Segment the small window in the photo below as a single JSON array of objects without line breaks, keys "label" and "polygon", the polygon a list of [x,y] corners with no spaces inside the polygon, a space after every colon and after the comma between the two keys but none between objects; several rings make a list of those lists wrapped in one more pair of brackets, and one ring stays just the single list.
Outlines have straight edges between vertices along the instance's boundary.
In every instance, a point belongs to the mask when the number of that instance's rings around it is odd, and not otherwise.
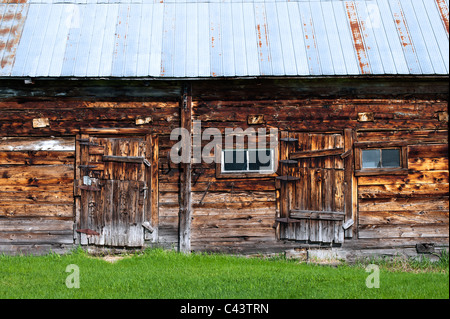
[{"label": "small window", "polygon": [[355,176],[373,175],[394,174],[408,174],[407,146],[406,142],[400,141],[391,141],[389,142],[358,142],[354,143],[355,151]]},{"label": "small window", "polygon": [[274,153],[273,149],[226,149],[222,150],[221,167],[221,173],[273,173]]},{"label": "small window", "polygon": [[396,168],[401,167],[400,162],[401,162],[400,155],[400,149],[369,149],[365,150],[362,150],[362,169],[369,168]]}]

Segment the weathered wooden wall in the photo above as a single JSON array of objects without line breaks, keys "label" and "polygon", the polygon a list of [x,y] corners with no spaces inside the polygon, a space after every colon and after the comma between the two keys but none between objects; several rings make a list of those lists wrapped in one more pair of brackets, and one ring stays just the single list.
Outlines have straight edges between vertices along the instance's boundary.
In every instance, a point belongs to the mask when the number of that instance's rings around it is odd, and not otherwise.
[{"label": "weathered wooden wall", "polygon": [[[358,231],[360,239],[373,239],[374,245],[382,246],[394,246],[392,241],[404,239],[404,243],[425,243],[448,244],[449,226],[449,185],[448,144],[447,140],[449,131],[436,129],[438,130],[385,131],[381,132],[371,131],[358,132],[358,141],[405,140],[412,144],[407,147],[408,159],[408,173],[404,175],[392,175],[362,176],[358,177]],[[438,103],[434,105],[428,105],[428,109],[439,108]],[[426,117],[426,112],[421,112],[422,116]],[[445,103],[442,107],[446,107]]]},{"label": "weathered wooden wall", "polygon": [[[148,128],[160,137],[160,161],[159,166],[161,179],[159,197],[161,202],[159,235],[162,243],[169,247],[177,243],[177,223],[172,212],[176,211],[178,188],[176,169],[168,175],[174,175],[175,179],[167,180],[167,154],[173,142],[169,140],[171,130],[179,125],[179,110],[176,98],[168,98],[165,102],[156,101],[152,102],[144,101],[135,102],[111,101],[111,97],[105,96],[105,101],[81,101],[75,96],[70,99],[42,101],[38,99],[4,100],[0,103],[0,251],[30,251],[37,252],[42,246],[42,251],[47,251],[49,247],[56,251],[62,247],[73,243],[73,230],[74,208],[73,192],[75,147],[75,135],[79,133],[80,128]],[[49,126],[33,129],[33,122],[35,118],[48,119]],[[151,123],[137,125],[136,119],[143,119],[151,117]],[[164,205],[171,203],[171,209]],[[156,99],[149,96],[150,101]],[[113,95],[115,90],[110,88]]]},{"label": "weathered wooden wall", "polygon": [[[264,115],[263,124],[251,126],[256,129],[260,127],[271,128],[291,132],[316,132],[343,133],[345,129],[354,129],[356,141],[383,141],[402,140],[412,144],[408,148],[408,158],[409,174],[401,176],[397,175],[362,176],[357,178],[357,208],[359,212],[354,227],[355,232],[354,239],[361,238],[362,247],[367,244],[372,247],[407,246],[411,247],[420,242],[433,242],[441,245],[448,241],[449,226],[448,203],[448,137],[447,122],[442,116],[447,110],[448,104],[446,100],[436,99],[419,99],[415,97],[399,98],[317,98],[266,100],[217,100],[210,96],[194,101],[194,120],[201,120],[203,130],[209,127],[219,128],[223,132],[225,128],[249,128],[247,121],[249,115]],[[273,222],[277,212],[277,192],[274,178],[216,179],[214,166],[197,163],[194,172],[199,174],[193,187],[194,207],[192,237],[192,248],[200,250],[218,250],[248,252],[274,250],[283,246],[283,242],[277,241]],[[358,121],[358,113],[373,113],[373,121]]]},{"label": "weathered wooden wall", "polygon": [[[192,81],[192,120],[201,120],[203,128],[219,128],[223,133],[225,128],[276,128],[280,131],[299,132],[341,132],[349,128],[355,130],[355,141],[404,140],[412,143],[408,148],[408,174],[391,176],[361,176],[357,178],[357,202],[359,213],[355,225],[358,247],[412,247],[418,242],[429,241],[448,245],[448,121],[444,120],[448,105],[448,79],[413,79],[406,80],[384,79],[337,79]],[[38,81],[32,85],[26,85],[21,81],[2,81],[0,92],[0,251],[17,250],[16,244],[27,251],[61,247],[72,240],[74,156],[74,139],[80,128],[144,127],[159,135],[159,242],[166,247],[176,247],[178,239],[180,168],[169,161],[168,154],[175,141],[170,141],[170,131],[180,125],[180,102],[182,85],[173,81],[112,81],[73,81]],[[277,240],[275,225],[279,195],[274,177],[217,178],[215,164],[192,163],[192,194],[191,249],[246,253],[278,251],[299,245],[294,242]],[[56,141],[70,146],[66,149],[47,150],[37,142]],[[263,115],[263,124],[248,125],[248,115]],[[33,128],[35,118],[48,119],[49,126]],[[373,113],[373,121],[358,121],[358,113]],[[139,126],[135,120],[149,118],[151,122]]]},{"label": "weathered wooden wall", "polygon": [[73,191],[75,144],[74,138],[29,137],[1,137],[0,142],[0,250],[4,252],[18,251],[27,252],[37,252],[51,250],[58,252],[62,247],[73,244]]}]

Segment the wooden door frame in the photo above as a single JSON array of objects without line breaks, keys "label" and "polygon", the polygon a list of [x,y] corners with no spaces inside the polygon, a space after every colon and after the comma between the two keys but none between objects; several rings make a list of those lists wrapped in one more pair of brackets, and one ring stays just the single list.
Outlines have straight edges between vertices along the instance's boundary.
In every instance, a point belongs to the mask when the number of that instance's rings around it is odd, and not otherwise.
[{"label": "wooden door frame", "polygon": [[116,135],[121,136],[125,135],[136,136],[142,136],[146,142],[147,150],[151,152],[152,158],[150,160],[151,166],[146,171],[145,180],[151,192],[147,198],[146,210],[144,213],[144,222],[148,222],[145,228],[149,231],[144,231],[144,242],[147,241],[154,243],[158,242],[159,218],[159,138],[157,134],[153,133],[151,129],[143,128],[81,128],[79,132],[76,136],[75,145],[75,154],[74,173],[75,177],[74,190],[74,205],[75,209],[74,216],[74,229],[73,231],[75,244],[81,244],[81,235],[76,230],[80,227],[81,207],[81,192],[78,187],[78,183],[81,179],[81,174],[79,166],[82,161],[81,149],[78,140],[88,138],[91,136],[108,135],[112,136]]},{"label": "wooden door frame", "polygon": [[357,179],[355,176],[354,153],[354,142],[356,138],[356,133],[354,129],[350,128],[346,128],[343,133],[344,135],[344,152],[343,156],[344,162],[344,178],[346,195],[344,201],[345,199],[345,221],[347,222],[351,221],[353,226],[349,226],[345,231],[345,238],[350,239],[357,239],[357,232],[358,228],[357,223],[358,219],[357,212]]},{"label": "wooden door frame", "polygon": [[[345,200],[344,208],[345,218],[344,220],[349,226],[345,228],[344,235],[344,239],[347,240],[356,239],[358,235],[357,233],[358,229],[357,223],[358,219],[357,194],[357,178],[355,177],[354,154],[354,143],[356,139],[356,131],[350,127],[340,131],[339,134],[341,134],[344,139],[344,148],[341,157],[343,159],[344,169],[344,202]],[[281,194],[277,197],[279,201],[277,206],[281,213],[282,209],[281,205],[284,205]],[[325,134],[330,132],[314,131],[305,131],[302,133],[321,133]],[[278,192],[281,192],[281,186],[278,180],[276,181],[276,188]],[[291,132],[298,132],[294,131],[284,130],[280,132],[280,139],[282,136],[282,132],[286,132],[287,136]],[[283,170],[279,165],[278,175],[283,175]],[[282,155],[281,148],[278,153],[278,160],[280,160]],[[289,157],[288,153],[283,155]],[[287,216],[280,216],[288,219]],[[279,227],[277,231],[279,238],[279,232],[278,234]]]}]

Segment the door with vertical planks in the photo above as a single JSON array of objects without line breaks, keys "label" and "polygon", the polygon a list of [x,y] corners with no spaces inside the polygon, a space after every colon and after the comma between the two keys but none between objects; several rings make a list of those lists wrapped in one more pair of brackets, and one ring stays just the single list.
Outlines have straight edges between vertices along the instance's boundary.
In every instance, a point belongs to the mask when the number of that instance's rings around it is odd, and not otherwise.
[{"label": "door with vertical planks", "polygon": [[117,135],[83,134],[77,137],[76,145],[77,149],[77,167],[75,189],[75,195],[77,196],[76,233],[81,244],[112,247],[142,247],[146,239],[156,241],[158,217],[156,201],[157,187],[157,165],[155,159],[155,139],[148,135],[144,136],[133,135],[129,136]]},{"label": "door with vertical planks", "polygon": [[344,232],[343,225],[345,218],[345,209],[344,152],[344,136],[340,133],[316,133],[294,132],[281,132],[280,141],[280,154],[279,175],[276,180],[280,190],[279,203],[279,235],[280,239],[303,241],[311,243],[336,244],[342,244],[344,240]]}]

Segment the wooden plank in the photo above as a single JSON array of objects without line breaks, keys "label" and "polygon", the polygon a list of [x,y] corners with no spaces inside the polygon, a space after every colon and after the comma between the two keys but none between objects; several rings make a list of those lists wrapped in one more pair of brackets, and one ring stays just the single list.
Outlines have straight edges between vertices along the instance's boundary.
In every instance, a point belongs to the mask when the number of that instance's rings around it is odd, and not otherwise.
[{"label": "wooden plank", "polygon": [[422,238],[426,240],[427,237],[443,237],[448,238],[449,230],[449,224],[428,224],[426,225],[366,225],[360,226],[359,233],[359,238],[363,239],[368,238],[404,238],[409,237]]},{"label": "wooden plank", "polygon": [[192,230],[197,231],[206,229],[211,228],[216,229],[220,228],[226,230],[234,228],[243,228],[264,227],[271,228],[274,223],[273,216],[272,218],[268,217],[263,219],[260,218],[256,219],[256,218],[246,221],[245,226],[244,226],[241,218],[231,219],[221,219],[213,220],[209,218],[203,216],[203,218],[199,217],[195,217],[192,221]]},{"label": "wooden plank", "polygon": [[331,220],[335,221],[344,220],[344,213],[342,212],[321,211],[299,210],[291,210],[290,217],[296,219],[308,219],[327,220]]},{"label": "wooden plank", "polygon": [[359,217],[359,225],[390,225],[403,224],[416,225],[423,224],[421,225],[432,224],[449,224],[449,212],[440,210],[436,211],[426,210],[428,211],[420,210],[407,210],[403,211],[380,211],[360,212]]},{"label": "wooden plank", "polygon": [[335,243],[344,243],[344,240],[345,232],[343,228],[343,221],[338,221],[334,223],[334,237],[333,239]]},{"label": "wooden plank", "polygon": [[[180,186],[180,202],[179,225],[179,240],[178,247],[180,252],[189,253],[191,249],[191,226],[192,204],[192,163],[191,165],[192,158],[190,152],[191,148],[190,147],[191,143],[187,143],[186,145],[183,145],[184,150],[189,150],[189,163],[181,163]],[[181,127],[189,132],[190,136],[192,135],[192,90],[190,84],[185,84],[184,83],[180,108]]]},{"label": "wooden plank", "polygon": [[0,153],[0,165],[56,165],[60,164],[65,165],[74,164],[74,151],[4,151]]},{"label": "wooden plank", "polygon": [[[203,204],[214,203],[242,203],[265,202],[276,202],[276,194],[272,191],[237,191],[232,193],[229,191],[224,191],[214,192],[208,191],[207,195],[203,199]],[[170,204],[178,204],[178,193],[174,192],[166,193],[161,192],[159,199],[159,205]],[[193,205],[198,204],[203,196],[204,193],[196,191],[192,195]]]},{"label": "wooden plank", "polygon": [[104,226],[101,233],[102,238],[104,245],[108,246],[113,244],[112,236],[114,229],[113,225],[114,215],[115,217],[114,210],[114,202],[115,196],[114,198],[115,180],[106,180],[104,188],[104,199],[103,220]]},{"label": "wooden plank", "polygon": [[320,220],[339,221],[344,220],[344,216],[340,216],[332,214],[314,213],[308,213],[310,214],[306,214],[294,215],[290,217],[293,219],[301,219]]},{"label": "wooden plank", "polygon": [[[358,220],[356,215],[358,210],[356,205],[357,201],[357,182],[354,173],[354,156],[349,156],[344,159],[344,180],[345,216],[346,221],[351,219]],[[344,129],[344,150],[345,152],[353,148],[354,140],[354,131],[351,129]],[[348,228],[345,232],[345,237],[350,237],[357,236],[358,225],[354,225],[353,227]]]},{"label": "wooden plank", "polygon": [[308,171],[309,175],[309,203],[308,208],[314,210],[319,210],[318,206],[317,197],[322,195],[318,192],[317,177],[318,173],[317,170],[313,169],[309,169]]},{"label": "wooden plank", "polygon": [[0,152],[7,151],[66,151],[71,152],[75,151],[75,141],[73,137],[9,137],[2,137],[0,140]]},{"label": "wooden plank", "polygon": [[150,147],[152,156],[151,177],[151,182],[150,187],[151,193],[149,197],[150,199],[151,223],[154,230],[153,237],[153,242],[158,240],[159,214],[159,176],[158,172],[159,166],[159,136],[155,135],[151,137],[151,142]]},{"label": "wooden plank", "polygon": [[66,204],[73,204],[73,198],[72,190],[69,188],[64,191],[39,191],[39,189],[27,191],[20,192],[14,191],[9,191],[5,192],[0,190],[0,203],[14,202],[27,203],[31,204],[34,203],[36,204],[41,203]]},{"label": "wooden plank", "polygon": [[422,238],[424,237],[411,237],[389,238],[360,238],[356,241],[347,242],[345,246],[349,249],[381,249],[385,248],[390,249],[399,249],[407,247],[415,248],[416,244],[422,242],[433,243],[437,246],[444,247],[448,247],[449,245],[448,237],[430,237]]},{"label": "wooden plank", "polygon": [[355,147],[363,149],[370,148],[379,148],[398,147],[405,146],[414,142],[412,141],[400,140],[394,141],[396,140],[392,141],[372,141],[356,142],[354,143],[354,147]]},{"label": "wooden plank", "polygon": [[91,192],[90,194],[93,208],[90,212],[91,217],[90,222],[90,226],[88,226],[100,234],[97,236],[92,236],[90,239],[90,243],[92,242],[93,244],[100,245],[104,244],[104,239],[102,231],[104,227],[104,195],[105,189],[103,184],[99,192]]},{"label": "wooden plank", "polygon": [[355,176],[365,176],[386,175],[408,175],[409,171],[407,168],[379,168],[375,169],[365,169],[355,170],[354,175]]},{"label": "wooden plank", "polygon": [[309,241],[314,242],[319,242],[320,240],[320,236],[319,221],[317,220],[310,220],[309,223]]},{"label": "wooden plank", "polygon": [[17,190],[22,188],[28,190],[40,188],[41,189],[54,188],[60,185],[64,188],[67,185],[71,185],[73,182],[73,178],[66,175],[62,177],[54,177],[50,176],[41,178],[40,176],[36,177],[20,177],[5,179],[0,179],[0,190],[2,191]]},{"label": "wooden plank", "polygon": [[405,139],[401,140],[379,141],[368,141],[354,142],[354,146],[362,149],[371,148],[385,148],[394,147],[413,146],[419,144],[425,144],[430,145],[447,143],[448,139],[444,137],[438,138],[429,138],[425,140],[419,139]]},{"label": "wooden plank", "polygon": [[[276,206],[275,202],[267,203],[260,202],[258,203],[215,203],[206,204],[196,207],[194,211],[195,216],[202,215],[206,215],[212,218],[217,218],[222,215],[226,216],[231,215],[238,213],[246,217],[256,215],[260,216],[261,215],[274,215]],[[166,211],[166,208],[163,209]]]},{"label": "wooden plank", "polygon": [[411,158],[420,157],[424,158],[441,157],[448,157],[448,144],[429,144],[425,145],[412,145],[408,146],[408,156]]},{"label": "wooden plank", "polygon": [[7,255],[31,255],[35,256],[42,255],[48,255],[49,253],[64,254],[69,252],[73,247],[73,243],[67,244],[57,244],[51,243],[47,244],[25,243],[16,244],[8,243],[0,244],[0,251]]},{"label": "wooden plank", "polygon": [[334,223],[337,221],[333,220],[322,220],[323,230],[323,235],[322,242],[327,243],[332,243],[334,239]]},{"label": "wooden plank", "polygon": [[199,229],[192,234],[193,240],[202,239],[208,241],[213,241],[228,240],[232,238],[239,238],[245,240],[245,238],[256,237],[264,238],[274,240],[273,227],[253,227],[245,228],[239,227],[226,229],[226,232],[224,229],[213,227],[209,228]]},{"label": "wooden plank", "polygon": [[[288,216],[289,205],[287,195],[287,187],[286,183],[282,183],[280,179],[275,179],[277,187],[279,190],[279,202],[278,204],[279,208],[279,212],[277,213],[277,217],[282,218],[287,218]],[[289,228],[282,224],[276,224],[276,236],[281,239],[290,237]],[[281,160],[286,160],[288,157],[288,145],[285,141],[281,141],[279,145],[279,156]],[[285,177],[288,172],[288,167],[285,165],[279,165],[277,173],[280,175]],[[289,133],[285,131],[280,131],[280,140],[289,140]]]},{"label": "wooden plank", "polygon": [[303,214],[328,214],[342,216],[346,213],[343,212],[337,211],[331,211],[313,210],[305,210],[295,209],[291,209],[290,212],[291,216],[300,216]]},{"label": "wooden plank", "polygon": [[441,139],[446,139],[446,144],[448,141],[448,130],[426,130],[418,129],[416,130],[410,130],[404,131],[400,130],[394,131],[393,130],[387,131],[358,131],[357,134],[358,141],[379,141],[402,140],[408,141],[413,140],[421,142],[422,144],[426,144],[430,141],[433,141]]},{"label": "wooden plank", "polygon": [[431,158],[423,157],[409,157],[408,160],[408,168],[412,170],[418,171],[439,170],[448,170],[449,168],[449,164],[448,157],[435,157]]},{"label": "wooden plank", "polygon": [[293,120],[311,120],[320,119],[328,121],[333,119],[338,120],[351,120],[356,122],[359,113],[370,111],[374,114],[374,120],[399,119],[405,120],[410,119],[419,120],[425,118],[431,118],[436,117],[435,112],[447,109],[444,103],[435,103],[427,105],[422,104],[420,106],[400,100],[396,104],[393,100],[369,99],[342,99],[338,101],[331,99],[291,100],[293,99],[279,100],[275,100],[271,98],[265,101],[257,101],[253,100],[243,101],[220,101],[221,105],[217,105],[219,101],[206,101],[198,102],[195,108],[195,115],[201,118],[202,121],[224,121],[223,116],[224,109],[219,108],[226,105],[226,110],[236,115],[232,118],[239,122],[245,122],[250,109],[256,110],[258,114],[264,115],[265,119],[284,121]]},{"label": "wooden plank", "polygon": [[100,146],[90,146],[89,149],[89,154],[92,155],[103,155],[104,153],[104,146],[102,145],[98,145]]},{"label": "wooden plank", "polygon": [[358,177],[358,185],[381,185],[404,184],[424,184],[449,183],[449,174],[448,170],[428,171],[417,172],[411,173],[407,175],[396,175],[368,176],[364,176]]},{"label": "wooden plank", "polygon": [[72,236],[73,230],[55,231],[44,231],[22,232],[0,232],[0,245],[9,244],[13,243],[16,244],[73,244],[73,240]]},{"label": "wooden plank", "polygon": [[144,243],[144,229],[142,225],[144,221],[144,216],[146,203],[145,199],[149,197],[149,193],[147,189],[147,183],[143,181],[140,182],[136,181],[129,181],[126,196],[126,210],[124,214],[124,220],[127,231],[126,243],[127,247],[141,247]]},{"label": "wooden plank", "polygon": [[[233,186],[234,191],[238,192],[241,191],[275,191],[275,179],[248,179],[239,179],[223,180],[225,181],[218,180],[214,181],[210,186],[209,191],[218,191],[229,192]],[[159,187],[161,192],[179,192],[179,183],[175,182],[160,181]],[[192,191],[199,192],[204,192],[207,187],[208,182],[198,182],[192,186]],[[161,180],[164,176],[160,175]]]},{"label": "wooden plank", "polygon": [[377,198],[407,197],[432,197],[449,196],[449,183],[437,183],[435,184],[398,184],[376,185],[362,185],[358,186],[358,198],[362,199]]},{"label": "wooden plank", "polygon": [[55,100],[48,100],[44,102],[28,101],[29,100],[19,102],[11,101],[4,101],[0,102],[0,108],[14,110],[23,110],[38,109],[42,108],[44,103],[47,108],[52,109],[63,109],[67,110],[80,109],[104,109],[121,109],[125,108],[134,109],[148,109],[171,108],[177,108],[178,106],[177,102],[167,101],[114,101],[101,101],[95,100],[91,101],[81,100],[64,100],[59,99]]},{"label": "wooden plank", "polygon": [[25,179],[29,178],[34,179],[46,179],[61,178],[61,180],[73,179],[73,165],[56,165],[34,166],[17,166],[4,166],[0,167],[0,172],[1,180],[5,181],[12,181]]},{"label": "wooden plank", "polygon": [[298,181],[299,179],[299,177],[292,176],[286,175],[282,176],[276,176],[276,179],[284,182],[291,182]]},{"label": "wooden plank", "polygon": [[145,157],[141,156],[126,156],[108,155],[104,155],[103,157],[102,155],[102,160],[106,162],[111,162],[130,163],[136,163],[141,164],[145,163],[146,160]]},{"label": "wooden plank", "polygon": [[[290,223],[299,223],[302,221],[299,219],[289,218],[279,217],[281,218],[276,218],[275,221],[281,223],[289,224]],[[290,235],[290,232],[289,233]]]},{"label": "wooden plank", "polygon": [[[81,196],[81,190],[77,187],[79,183],[81,186],[81,170],[79,169],[75,169],[75,178],[73,192],[74,196]],[[81,160],[81,148],[80,144],[76,141],[75,148],[75,158],[74,167],[76,168],[80,165],[82,165]],[[81,139],[81,135],[77,134],[76,136],[76,140],[77,140]],[[77,223],[76,223],[78,226],[78,219],[79,215],[77,211],[76,215]],[[76,210],[78,210],[80,206],[76,205]]]},{"label": "wooden plank", "polygon": [[98,135],[102,134],[109,135],[143,135],[152,133],[150,128],[145,128],[122,127],[120,127],[122,128],[82,128],[81,127],[80,132],[84,134],[93,134]]},{"label": "wooden plank", "polygon": [[0,224],[0,232],[27,232],[42,231],[40,232],[49,231],[72,231],[73,227],[73,221],[71,220],[58,219],[48,218],[9,218],[7,219],[2,219],[2,222]]},{"label": "wooden plank", "polygon": [[320,157],[333,156],[340,155],[344,152],[344,148],[333,148],[335,149],[314,150],[303,151],[290,153],[289,158],[290,159],[313,158],[316,157]]},{"label": "wooden plank", "polygon": [[443,197],[427,198],[395,198],[397,197],[386,199],[360,199],[358,207],[360,212],[381,211],[395,211],[416,210],[431,211],[442,210],[447,211],[449,208],[449,196],[441,196]]}]

